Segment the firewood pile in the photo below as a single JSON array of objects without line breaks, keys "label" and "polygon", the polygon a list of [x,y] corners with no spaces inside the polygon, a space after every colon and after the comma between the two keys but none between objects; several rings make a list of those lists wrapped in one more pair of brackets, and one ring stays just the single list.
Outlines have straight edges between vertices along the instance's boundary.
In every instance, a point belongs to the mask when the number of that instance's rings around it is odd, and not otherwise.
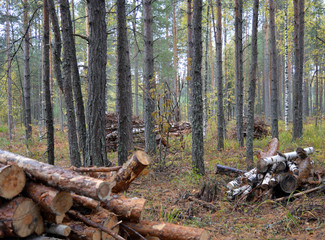
[{"label": "firewood pile", "polygon": [[[79,168],[71,167],[66,169],[44,163],[5,151],[0,150],[0,238],[6,239],[10,238],[47,239],[153,239],[209,239],[208,233],[203,229],[194,228],[161,222],[154,222],[142,220],[141,215],[147,199],[139,198],[126,198],[121,192],[127,190],[132,181],[150,164],[150,158],[143,151],[137,151],[122,167],[100,168],[93,167],[85,168]],[[107,173],[105,179],[90,177],[90,175],[99,172]]]},{"label": "firewood pile", "polygon": [[[264,119],[256,117],[254,120],[254,133],[253,137],[256,139],[261,139],[259,138],[265,137],[269,135],[268,125],[266,123]],[[235,139],[236,137],[236,127],[233,127],[230,131],[230,136]],[[244,137],[246,137],[247,121],[245,120],[243,124],[243,128],[244,132],[243,131]]]},{"label": "firewood pile", "polygon": [[[117,132],[118,124],[118,117],[116,113],[107,113],[106,116],[106,151],[117,151],[118,141],[118,130]],[[133,130],[132,128],[133,136],[133,143],[136,149],[144,149],[145,144],[144,131],[145,130],[144,121],[138,117],[134,116],[132,118]],[[184,122],[182,123],[172,123],[169,129],[169,136],[180,137],[191,132],[191,126],[189,122]],[[157,129],[159,129],[158,125],[155,126],[156,132],[156,140],[157,144],[161,143],[165,146],[168,146],[167,142],[166,137],[159,133]]]},{"label": "firewood pile", "polygon": [[[314,152],[314,147],[303,148],[297,148],[296,151],[282,154],[283,153],[278,152],[279,144],[279,140],[275,138],[270,141],[267,152],[258,152],[258,160],[256,168],[246,172],[237,169],[229,168],[218,165],[217,168],[217,172],[233,172],[241,175],[228,183],[227,186],[228,190],[227,195],[228,200],[233,200],[244,201],[244,200],[256,202],[261,200],[272,199],[282,200],[288,198],[291,193],[293,197],[298,195],[292,194],[297,190],[309,189],[307,192],[319,190],[324,191],[325,171],[317,171],[314,167],[314,161],[308,156]],[[316,185],[320,185],[315,188],[308,189]]]}]

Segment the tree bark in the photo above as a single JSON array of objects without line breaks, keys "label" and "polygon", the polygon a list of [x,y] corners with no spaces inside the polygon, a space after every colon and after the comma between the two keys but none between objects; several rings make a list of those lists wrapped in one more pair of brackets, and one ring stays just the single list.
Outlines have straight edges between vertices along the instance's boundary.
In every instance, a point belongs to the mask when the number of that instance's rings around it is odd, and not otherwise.
[{"label": "tree bark", "polygon": [[0,197],[8,199],[10,199],[16,196],[22,191],[25,186],[26,181],[26,177],[24,172],[20,167],[0,164]]},{"label": "tree bark", "polygon": [[249,84],[248,97],[248,117],[247,121],[246,140],[246,164],[248,170],[252,169],[254,164],[253,159],[253,149],[254,127],[254,113],[255,101],[256,81],[257,61],[258,55],[257,48],[258,14],[259,5],[259,1],[255,0],[254,3],[253,13],[252,30],[252,48],[250,76]]},{"label": "tree bark", "polygon": [[279,133],[278,128],[278,88],[277,67],[277,52],[276,47],[275,26],[275,19],[274,15],[275,15],[274,9],[273,0],[269,0],[269,4],[270,24],[270,42],[271,48],[270,46],[271,60],[271,115],[272,129],[271,127],[272,134],[272,138],[278,138]]},{"label": "tree bark", "polygon": [[41,206],[42,210],[47,210],[45,211],[50,212],[56,215],[62,215],[66,213],[72,206],[73,202],[71,195],[69,192],[60,191],[54,188],[46,186],[42,184],[32,182],[28,182],[24,190],[25,194],[28,196]]},{"label": "tree bark", "polygon": [[154,69],[153,46],[153,35],[152,26],[153,22],[152,7],[152,0],[144,0],[143,6],[144,28],[144,81],[145,88],[144,107],[145,134],[145,151],[150,155],[156,153],[156,148],[154,128],[155,122],[152,114],[155,110],[155,101],[152,97],[154,93],[156,87],[154,75]]},{"label": "tree bark", "polygon": [[[207,97],[208,91],[208,86],[207,88],[208,82],[208,59],[209,33],[209,21],[207,20],[206,26],[205,45],[204,67],[205,71],[204,76],[204,82],[203,87],[204,85],[203,97],[204,101],[203,105],[204,107],[203,120],[203,134],[204,140],[206,137],[207,130],[208,114],[208,95]],[[207,19],[209,19],[209,13],[210,7],[208,4],[207,9]]]},{"label": "tree bark", "polygon": [[38,220],[41,216],[38,206],[30,199],[22,197],[19,197],[12,200],[0,208],[0,220],[3,224],[2,229],[5,237],[24,237],[28,236],[34,232],[38,222]]},{"label": "tree bark", "polygon": [[104,181],[97,179],[81,175],[72,171],[62,169],[62,168],[44,163],[12,153],[0,150],[0,162],[4,164],[16,165],[22,168],[26,172],[30,174],[34,177],[44,182],[53,187],[57,187],[63,190],[71,191],[96,199],[101,200],[105,200],[110,198],[111,189],[115,184],[115,180],[108,181]]},{"label": "tree bark", "polygon": [[118,165],[123,165],[127,160],[129,152],[132,148],[132,98],[131,75],[129,53],[128,41],[125,10],[125,0],[120,0],[122,1],[117,1],[117,101],[118,123]]},{"label": "tree bark", "polygon": [[27,0],[24,0],[24,22],[23,20],[24,26],[25,35],[24,38],[24,97],[25,109],[24,107],[25,113],[25,136],[27,140],[31,138],[32,133],[31,112],[31,99],[30,95],[31,91],[30,78],[30,65],[29,61],[30,57],[29,48],[30,41],[29,36],[28,15],[28,11],[29,7]]},{"label": "tree bark", "polygon": [[49,30],[49,13],[48,9],[49,9],[47,0],[43,0],[43,78],[42,76],[43,82],[43,93],[45,101],[45,115],[47,142],[47,151],[48,163],[53,165],[55,157],[54,154],[54,133],[53,112],[51,100],[50,83],[50,74],[49,69],[50,71],[49,60],[49,47],[50,43],[49,41],[50,37]]},{"label": "tree bark", "polygon": [[84,240],[100,240],[101,238],[101,232],[99,229],[92,227],[86,226],[84,223],[75,221],[71,221],[63,223],[69,226],[71,230],[71,232],[69,236],[69,239]]},{"label": "tree bark", "polygon": [[187,8],[186,12],[187,16],[187,75],[186,79],[187,87],[187,109],[188,119],[190,119],[190,101],[191,101],[189,97],[190,93],[190,85],[192,58],[193,57],[192,50],[193,43],[192,38],[192,0],[187,0]]},{"label": "tree bark", "polygon": [[288,131],[289,119],[289,87],[288,68],[288,21],[287,17],[288,7],[288,3],[285,3],[285,17],[284,21],[285,27],[285,58],[284,62],[285,66],[284,65],[285,71],[285,131]]},{"label": "tree bark", "polygon": [[87,123],[88,127],[87,138],[88,155],[86,158],[86,166],[92,165],[101,166],[106,166],[112,164],[107,160],[105,134],[105,125],[106,121],[105,117],[106,103],[106,74],[107,52],[107,39],[105,15],[106,13],[105,0],[93,0],[88,2],[87,0],[89,21],[89,59],[87,81],[88,79],[88,93],[87,116]]},{"label": "tree bark", "polygon": [[242,45],[242,0],[236,0],[235,3],[235,58],[236,80],[235,97],[236,117],[237,138],[240,147],[244,147],[243,128],[243,63],[242,58],[243,54]]},{"label": "tree bark", "polygon": [[294,27],[294,35],[295,57],[295,75],[294,80],[293,103],[293,141],[295,141],[299,138],[302,138],[303,134],[303,100],[302,93],[303,89],[302,89],[304,65],[304,22],[305,0],[294,0],[294,18],[295,22]]},{"label": "tree bark", "polygon": [[140,221],[139,223],[123,222],[122,225],[127,227],[123,227],[128,233],[134,235],[133,230],[139,233],[144,236],[148,235],[157,237],[161,240],[198,240],[209,239],[209,235],[207,231],[203,229],[197,228],[187,227],[169,223],[158,222]]},{"label": "tree bark", "polygon": [[174,88],[175,108],[175,113],[174,111],[175,117],[175,122],[179,122],[180,120],[180,110],[178,100],[178,92],[179,88],[178,83],[178,70],[177,72],[178,64],[178,58],[177,39],[177,31],[176,12],[176,2],[177,1],[173,0],[172,7],[173,5],[173,25],[172,29],[173,33],[173,55],[174,75]]},{"label": "tree bark", "polygon": [[202,90],[202,78],[201,74],[202,54],[202,0],[198,0],[193,2],[193,45],[192,49],[193,55],[191,70],[191,78],[190,82],[191,90],[191,109],[192,141],[192,166],[193,170],[201,174],[205,174],[203,155],[204,155],[203,142],[203,113]]}]

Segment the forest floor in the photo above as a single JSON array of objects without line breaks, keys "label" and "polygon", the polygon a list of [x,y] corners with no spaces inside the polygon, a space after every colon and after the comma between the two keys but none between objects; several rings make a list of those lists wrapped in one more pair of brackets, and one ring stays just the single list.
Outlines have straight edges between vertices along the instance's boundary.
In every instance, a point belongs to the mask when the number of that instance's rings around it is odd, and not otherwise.
[{"label": "forest floor", "polygon": [[[220,152],[216,151],[216,125],[212,123],[209,127],[207,136],[205,140],[205,158],[206,175],[202,177],[191,170],[191,136],[185,136],[182,143],[177,138],[171,140],[171,145],[163,165],[158,157],[154,158],[147,174],[139,176],[124,195],[131,197],[142,197],[147,199],[145,211],[142,215],[143,219],[169,222],[203,228],[209,231],[214,239],[325,239],[325,194],[315,192],[293,200],[276,203],[272,200],[257,203],[228,201],[225,194],[226,190],[226,184],[235,177],[213,173],[216,163],[245,170],[245,148],[240,148],[235,140],[231,139],[225,141],[225,150]],[[314,147],[316,151],[311,157],[315,161],[314,169],[325,168],[325,121],[319,122],[316,128],[312,119],[304,125],[304,138],[292,144],[292,136],[290,131],[279,130],[280,152],[288,152],[293,151],[298,147]],[[9,141],[6,127],[0,127],[0,149],[6,150],[33,158],[45,162],[46,139],[38,140],[36,125],[34,131],[34,139],[29,143],[27,148],[24,139],[24,132],[23,128],[17,128],[13,140]],[[56,128],[55,148],[56,164],[60,166],[69,166],[68,151],[68,146],[66,138],[66,132],[61,132]],[[198,201],[191,201],[189,196],[193,196],[202,188],[202,183],[208,181],[216,183],[218,188],[216,200],[208,204]],[[254,151],[267,149],[267,145],[272,137],[268,136],[262,139],[254,140]],[[109,153],[109,159],[117,165],[116,153]],[[284,129],[283,123],[280,123],[279,129]]]}]

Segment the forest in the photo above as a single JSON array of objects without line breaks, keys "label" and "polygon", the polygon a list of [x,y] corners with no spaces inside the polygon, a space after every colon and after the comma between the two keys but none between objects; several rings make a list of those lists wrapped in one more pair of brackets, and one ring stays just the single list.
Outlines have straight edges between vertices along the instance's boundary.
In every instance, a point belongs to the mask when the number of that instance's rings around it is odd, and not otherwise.
[{"label": "forest", "polygon": [[[71,191],[71,200],[81,205],[72,207],[60,223],[44,218],[45,229],[50,229],[49,225],[65,223],[71,230],[66,239],[98,239],[94,237],[81,238],[73,218],[82,222],[83,235],[92,227],[93,237],[96,229],[105,233],[100,239],[179,239],[278,238],[325,239],[325,187],[325,63],[325,2],[321,0],[268,0],[264,1],[254,0],[90,0],[3,0],[0,5],[0,186],[9,166],[16,165],[27,173],[26,185],[18,197],[39,198],[25,195],[26,188],[41,189],[39,185],[53,189],[41,191]],[[111,200],[86,190],[72,179],[78,178],[96,189],[101,181],[112,185],[112,194],[118,194],[121,206],[129,207],[132,197],[138,197],[147,207],[141,206],[142,217],[136,220],[108,207]],[[0,187],[0,237],[26,237],[31,234],[22,235],[8,227],[11,223],[1,211],[14,204],[19,205],[23,200],[2,195],[6,188]],[[97,225],[90,225],[80,215],[90,212],[79,208],[91,205],[104,208],[111,221],[104,230]],[[152,224],[166,221],[166,229],[159,232]],[[38,172],[37,167],[46,171],[52,180]],[[58,181],[54,180],[55,172],[62,175]],[[88,221],[100,222],[97,215]],[[39,203],[41,211],[51,211]],[[98,201],[97,205],[84,197]],[[277,183],[264,182],[269,178]],[[281,163],[287,167],[279,170]],[[40,163],[31,163],[32,158]]]}]

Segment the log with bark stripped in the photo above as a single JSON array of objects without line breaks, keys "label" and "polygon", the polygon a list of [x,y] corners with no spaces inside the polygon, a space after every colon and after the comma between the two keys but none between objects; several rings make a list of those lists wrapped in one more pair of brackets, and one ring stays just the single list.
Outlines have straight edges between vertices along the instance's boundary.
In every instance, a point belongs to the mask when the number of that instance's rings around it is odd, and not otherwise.
[{"label": "log with bark stripped", "polygon": [[40,211],[38,207],[31,199],[23,197],[19,197],[12,200],[0,208],[0,220],[3,224],[2,229],[4,237],[24,237],[28,236],[34,232],[38,224],[39,219],[41,215],[40,216]]},{"label": "log with bark stripped", "polygon": [[11,199],[19,194],[23,189],[25,185],[26,181],[26,177],[24,172],[21,168],[17,166],[5,165],[0,165],[0,197],[6,198],[7,199]]},{"label": "log with bark stripped", "polygon": [[149,165],[151,160],[149,156],[145,152],[141,151],[136,151],[133,155],[122,167],[117,173],[115,180],[116,180],[116,185],[113,187],[112,192],[114,193],[118,193],[124,191],[126,191],[133,180]]},{"label": "log with bark stripped", "polygon": [[135,236],[134,230],[144,236],[148,236],[146,235],[157,237],[162,240],[204,240],[209,239],[209,235],[207,231],[203,229],[183,226],[178,225],[169,223],[160,222],[140,221],[139,223],[123,222],[122,225],[125,231],[127,231],[131,236]]},{"label": "log with bark stripped", "polygon": [[4,164],[16,165],[20,167],[25,171],[30,174],[35,178],[47,183],[49,185],[53,187],[57,187],[64,190],[76,192],[76,193],[100,200],[106,200],[110,198],[111,189],[115,185],[115,181],[113,179],[109,181],[108,180],[104,181],[86,176],[81,175],[73,171],[63,169],[59,167],[39,162],[35,160],[11,153],[6,151],[0,150],[0,162]]},{"label": "log with bark stripped", "polygon": [[69,236],[70,232],[71,232],[71,228],[67,225],[63,224],[59,224],[47,223],[45,227],[45,232],[48,233],[53,234],[59,236],[65,237]]},{"label": "log with bark stripped", "polygon": [[48,212],[50,212],[56,215],[62,215],[66,213],[72,206],[73,202],[70,192],[60,191],[52,187],[50,187],[30,181],[26,185],[25,189],[24,190],[25,195],[29,196],[31,198],[40,205],[42,209]]},{"label": "log with bark stripped", "polygon": [[101,238],[101,231],[97,228],[86,226],[84,223],[75,221],[64,222],[71,228],[71,232],[69,236],[69,239],[72,240],[100,240]]}]

